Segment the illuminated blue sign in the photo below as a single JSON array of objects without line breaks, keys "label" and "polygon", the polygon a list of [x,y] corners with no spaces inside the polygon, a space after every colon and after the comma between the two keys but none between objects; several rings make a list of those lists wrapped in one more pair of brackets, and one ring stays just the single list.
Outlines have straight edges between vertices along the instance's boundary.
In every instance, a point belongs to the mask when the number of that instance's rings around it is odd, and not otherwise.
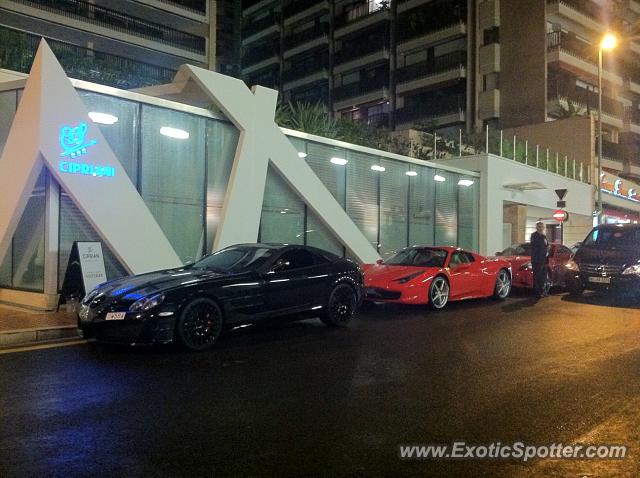
[{"label": "illuminated blue sign", "polygon": [[85,141],[85,137],[88,129],[87,124],[84,122],[75,127],[65,126],[60,129],[60,143],[64,151],[59,155],[64,157],[69,156],[75,158],[87,153],[87,148],[96,144],[96,140]]},{"label": "illuminated blue sign", "polygon": [[115,168],[107,166],[97,166],[89,164],[64,161],[59,161],[59,171],[65,173],[78,174],[99,177],[115,177]]}]

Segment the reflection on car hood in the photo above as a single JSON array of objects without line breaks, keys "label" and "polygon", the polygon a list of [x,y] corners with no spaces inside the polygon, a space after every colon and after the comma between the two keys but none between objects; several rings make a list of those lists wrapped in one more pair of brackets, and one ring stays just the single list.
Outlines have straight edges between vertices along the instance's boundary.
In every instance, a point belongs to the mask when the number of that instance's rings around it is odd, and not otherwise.
[{"label": "reflection on car hood", "polygon": [[129,276],[110,281],[101,287],[101,292],[109,299],[113,300],[134,301],[146,296],[152,295],[184,285],[188,285],[219,278],[227,278],[230,274],[216,272],[198,269],[184,269],[180,268],[153,272],[134,276]]},{"label": "reflection on car hood", "polygon": [[586,245],[582,245],[575,255],[575,259],[578,263],[597,264],[602,264],[617,265],[621,266],[629,264],[633,264],[640,261],[640,251],[637,249],[605,249],[601,247]]},{"label": "reflection on car hood", "polygon": [[434,273],[441,269],[440,268],[434,267],[405,266],[403,265],[388,265],[384,264],[380,265],[376,264],[369,267],[364,271],[365,282],[376,281],[384,281],[382,282],[397,280],[415,273],[422,271]]}]

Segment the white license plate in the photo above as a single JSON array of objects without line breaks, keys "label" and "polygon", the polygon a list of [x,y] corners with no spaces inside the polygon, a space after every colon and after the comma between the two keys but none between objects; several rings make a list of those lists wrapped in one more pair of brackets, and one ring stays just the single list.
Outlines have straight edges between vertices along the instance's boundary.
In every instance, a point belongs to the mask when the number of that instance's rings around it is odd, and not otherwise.
[{"label": "white license plate", "polygon": [[109,312],[111,313],[107,313],[105,320],[124,320],[126,312]]},{"label": "white license plate", "polygon": [[590,277],[588,278],[589,282],[597,283],[610,284],[611,280],[611,278],[609,277]]}]

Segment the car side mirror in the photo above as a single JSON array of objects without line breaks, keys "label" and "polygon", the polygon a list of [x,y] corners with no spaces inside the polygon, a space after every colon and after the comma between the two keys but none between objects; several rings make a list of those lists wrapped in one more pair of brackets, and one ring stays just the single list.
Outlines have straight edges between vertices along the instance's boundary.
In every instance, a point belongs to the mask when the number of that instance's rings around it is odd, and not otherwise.
[{"label": "car side mirror", "polygon": [[376,259],[376,264],[380,265],[384,264],[384,260],[382,259],[378,259],[377,261]]},{"label": "car side mirror", "polygon": [[272,269],[272,272],[275,272],[283,270],[290,266],[290,262],[284,259],[279,259],[275,264]]}]

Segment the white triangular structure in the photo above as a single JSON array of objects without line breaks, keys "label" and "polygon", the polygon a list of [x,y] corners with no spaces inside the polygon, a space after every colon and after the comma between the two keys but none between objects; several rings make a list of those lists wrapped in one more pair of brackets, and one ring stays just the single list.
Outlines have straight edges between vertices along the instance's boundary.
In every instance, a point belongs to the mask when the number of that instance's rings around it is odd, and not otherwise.
[{"label": "white triangular structure", "polygon": [[5,256],[42,166],[46,166],[59,184],[63,188],[124,266],[132,273],[141,273],[161,268],[181,265],[181,261],[101,133],[99,128],[93,124],[82,101],[44,39],[39,47],[6,143],[0,161],[0,258]]},{"label": "white triangular structure", "polygon": [[187,86],[190,78],[198,84],[211,100],[240,131],[240,135],[219,225],[213,247],[216,250],[238,242],[254,242],[258,236],[265,184],[269,161],[286,182],[357,259],[365,263],[375,262],[380,256],[306,162],[300,159],[295,148],[274,121],[277,91],[255,85],[251,92],[241,80],[189,65],[182,65],[173,84]]}]

